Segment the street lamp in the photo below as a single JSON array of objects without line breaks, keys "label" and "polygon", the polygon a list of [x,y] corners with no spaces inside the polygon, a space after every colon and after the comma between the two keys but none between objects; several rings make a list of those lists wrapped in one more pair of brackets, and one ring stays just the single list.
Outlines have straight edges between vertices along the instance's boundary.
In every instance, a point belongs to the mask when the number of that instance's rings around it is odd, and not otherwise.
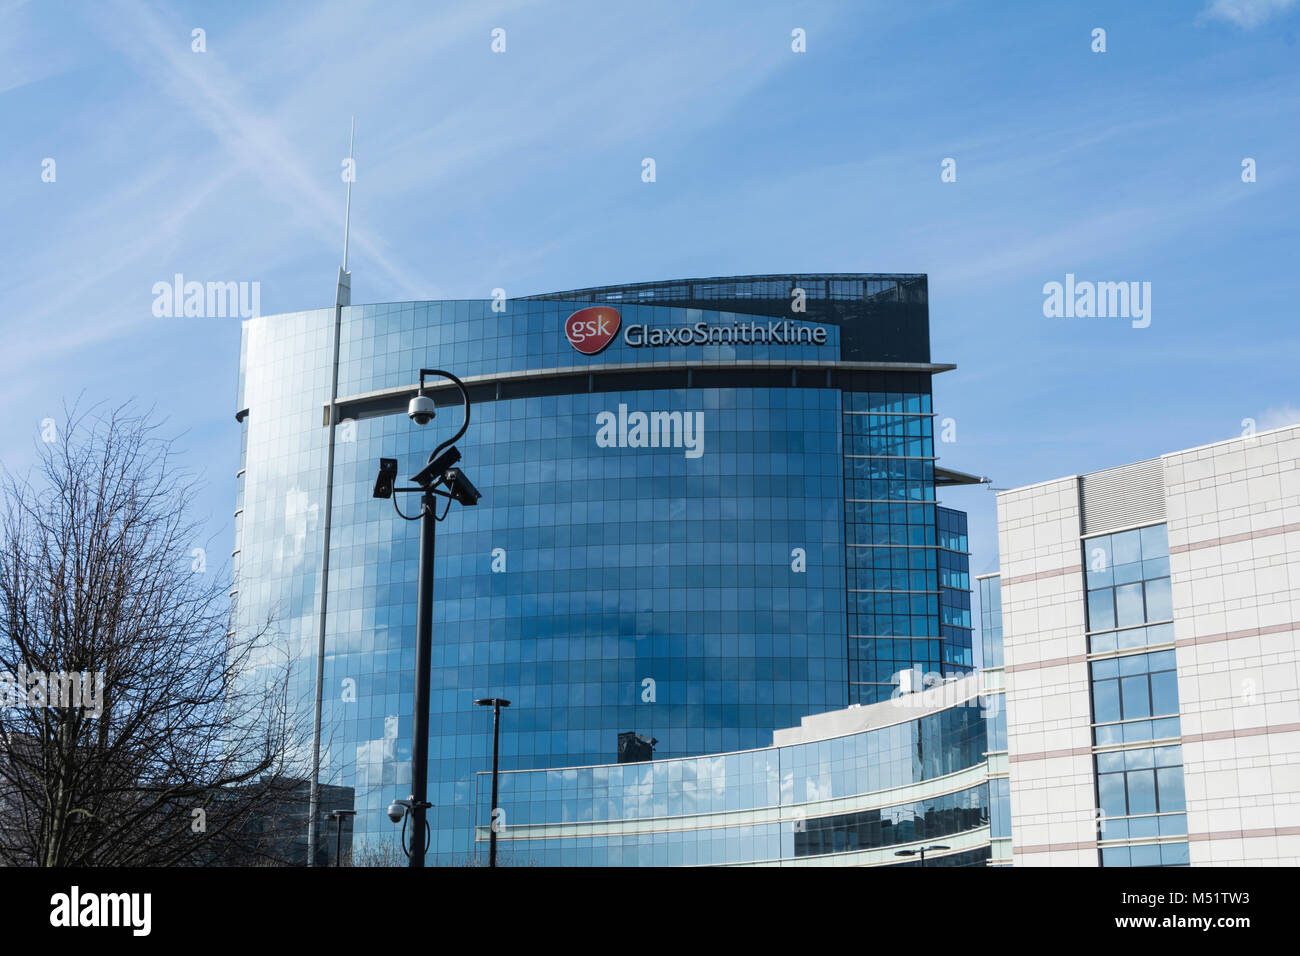
[{"label": "street lamp", "polygon": [[357,815],[355,810],[340,809],[335,810],[328,814],[328,818],[336,821],[336,848],[335,867],[341,866],[341,838],[343,819]]},{"label": "street lamp", "polygon": [[478,706],[493,706],[493,753],[491,803],[489,819],[490,825],[490,840],[489,867],[496,867],[496,856],[497,830],[495,816],[498,798],[499,717],[501,708],[510,706],[511,701],[499,698],[485,698],[475,700],[474,704]]},{"label": "street lamp", "polygon": [[[418,426],[428,424],[436,415],[435,403],[425,393],[425,376],[440,376],[451,381],[458,389],[462,398],[464,416],[460,430],[450,439],[438,445],[430,455],[426,466],[410,479],[416,487],[394,488],[398,466],[397,459],[381,459],[373,494],[374,498],[392,498],[396,512],[406,520],[421,521],[417,595],[416,660],[412,763],[412,794],[407,801],[394,801],[388,812],[393,822],[404,821],[409,813],[411,826],[411,847],[407,854],[410,867],[423,868],[429,836],[426,811],[432,806],[427,797],[431,639],[433,604],[433,575],[436,523],[445,519],[453,500],[464,506],[477,505],[481,495],[456,464],[462,457],[454,443],[464,435],[470,423],[470,402],[467,390],[459,378],[446,371],[420,369],[418,393],[409,403],[408,415]],[[395,492],[420,494],[420,514],[413,516],[404,515],[393,496]],[[441,517],[437,515],[436,497],[449,499]]]},{"label": "street lamp", "polygon": [[925,864],[925,855],[926,851],[944,851],[950,849],[950,846],[936,844],[927,846],[920,847],[919,850],[908,849],[896,851],[894,856],[903,857],[911,857],[919,854],[920,860],[920,867],[924,868]]}]

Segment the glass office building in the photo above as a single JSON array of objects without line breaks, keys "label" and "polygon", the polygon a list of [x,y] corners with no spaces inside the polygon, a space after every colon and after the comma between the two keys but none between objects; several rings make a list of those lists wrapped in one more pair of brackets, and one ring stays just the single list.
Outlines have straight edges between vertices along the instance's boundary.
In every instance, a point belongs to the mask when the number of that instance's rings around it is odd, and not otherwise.
[{"label": "glass office building", "polygon": [[[445,387],[430,392],[442,411],[430,426],[418,428],[404,414],[421,368],[447,369],[467,382],[474,404],[461,465],[484,496],[475,508],[454,507],[438,527],[430,721],[430,863],[466,864],[476,852],[477,774],[491,766],[491,714],[473,699],[495,695],[513,701],[502,717],[501,767],[522,772],[617,763],[620,732],[656,740],[655,756],[686,769],[707,755],[772,748],[774,732],[811,715],[889,699],[906,669],[954,677],[972,669],[966,517],[939,504],[943,486],[976,480],[937,463],[930,378],[952,366],[930,361],[926,277],[858,274],[737,277],[597,288],[523,298],[355,305],[246,320],[237,406],[243,437],[236,524],[236,627],[251,629],[272,622],[265,664],[292,667],[292,695],[310,725],[322,616],[325,636],[321,782],[355,788],[357,847],[394,838],[384,807],[409,793],[418,527],[371,494],[379,457],[397,458],[407,477],[460,425],[459,397]],[[751,840],[750,857],[769,859],[774,837]]]}]

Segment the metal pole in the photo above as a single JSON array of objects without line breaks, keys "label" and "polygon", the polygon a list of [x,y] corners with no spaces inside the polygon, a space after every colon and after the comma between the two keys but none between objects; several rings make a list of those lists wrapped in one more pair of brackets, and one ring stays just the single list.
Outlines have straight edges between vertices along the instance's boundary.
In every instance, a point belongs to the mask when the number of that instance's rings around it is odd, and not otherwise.
[{"label": "metal pole", "polygon": [[497,854],[497,830],[495,814],[497,809],[498,793],[499,722],[500,708],[499,698],[493,705],[493,733],[493,764],[490,821],[490,858],[489,866],[495,869]]},{"label": "metal pole", "polygon": [[413,724],[411,838],[409,867],[422,868],[425,864],[426,818],[427,801],[430,687],[431,635],[432,630],[436,517],[436,497],[427,489],[421,496],[420,548],[418,574],[414,711]]}]

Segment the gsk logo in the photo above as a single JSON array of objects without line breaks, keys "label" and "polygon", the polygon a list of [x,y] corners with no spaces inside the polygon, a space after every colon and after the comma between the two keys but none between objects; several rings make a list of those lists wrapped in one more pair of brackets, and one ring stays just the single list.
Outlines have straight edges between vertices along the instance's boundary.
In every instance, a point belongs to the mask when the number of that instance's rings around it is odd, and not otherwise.
[{"label": "gsk logo", "polygon": [[596,355],[605,349],[614,338],[620,326],[621,319],[619,311],[608,306],[585,308],[575,312],[566,319],[564,328],[567,339],[576,350],[585,355]]}]

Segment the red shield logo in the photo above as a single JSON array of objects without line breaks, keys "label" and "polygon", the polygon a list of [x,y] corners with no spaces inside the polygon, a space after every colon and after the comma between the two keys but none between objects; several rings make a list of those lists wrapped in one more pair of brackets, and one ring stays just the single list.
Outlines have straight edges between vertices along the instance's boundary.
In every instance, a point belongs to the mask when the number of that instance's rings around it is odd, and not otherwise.
[{"label": "red shield logo", "polygon": [[576,350],[585,355],[594,355],[604,350],[614,338],[620,326],[621,319],[620,314],[616,309],[606,306],[585,308],[575,312],[566,319],[564,329],[567,339]]}]

